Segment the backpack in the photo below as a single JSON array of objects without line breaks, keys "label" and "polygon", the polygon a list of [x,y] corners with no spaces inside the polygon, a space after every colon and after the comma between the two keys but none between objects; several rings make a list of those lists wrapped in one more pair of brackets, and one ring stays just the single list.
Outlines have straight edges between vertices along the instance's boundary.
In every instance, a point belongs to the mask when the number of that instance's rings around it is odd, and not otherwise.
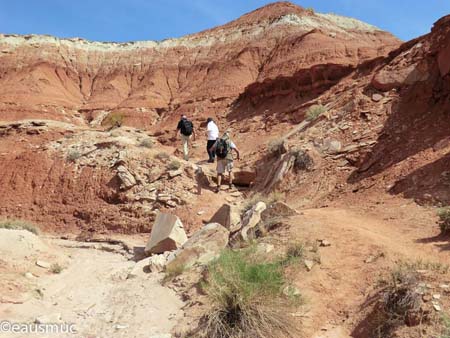
[{"label": "backpack", "polygon": [[216,148],[215,149],[215,153],[217,157],[222,159],[226,158],[230,150],[230,144],[228,140],[226,139],[221,138],[217,140]]},{"label": "backpack", "polygon": [[181,126],[180,130],[182,134],[186,136],[190,136],[193,132],[193,125],[191,121],[184,119],[182,120],[181,121]]}]

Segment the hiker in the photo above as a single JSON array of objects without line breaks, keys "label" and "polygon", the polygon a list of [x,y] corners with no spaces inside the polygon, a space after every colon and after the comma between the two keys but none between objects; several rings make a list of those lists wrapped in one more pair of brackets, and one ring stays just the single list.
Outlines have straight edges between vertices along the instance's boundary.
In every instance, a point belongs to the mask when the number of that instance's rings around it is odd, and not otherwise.
[{"label": "hiker", "polygon": [[240,158],[240,154],[237,148],[230,138],[230,132],[228,129],[221,138],[217,139],[213,146],[212,146],[210,150],[215,152],[215,154],[217,157],[217,185],[216,194],[220,191],[221,182],[226,170],[229,174],[229,188],[232,189],[233,187],[233,172],[232,174],[233,166],[233,156],[232,151],[234,150],[237,155],[237,160],[241,159]]},{"label": "hiker", "polygon": [[214,163],[215,157],[215,152],[210,150],[216,141],[219,137],[219,130],[213,119],[209,117],[207,120],[207,150],[209,158],[208,161],[210,163]]},{"label": "hiker", "polygon": [[184,158],[187,162],[189,159],[189,153],[190,139],[192,134],[195,142],[196,138],[194,127],[193,124],[190,120],[188,120],[186,115],[181,115],[181,119],[178,123],[176,132],[175,137],[177,137],[178,133],[179,132],[180,132],[183,148],[183,152]]}]

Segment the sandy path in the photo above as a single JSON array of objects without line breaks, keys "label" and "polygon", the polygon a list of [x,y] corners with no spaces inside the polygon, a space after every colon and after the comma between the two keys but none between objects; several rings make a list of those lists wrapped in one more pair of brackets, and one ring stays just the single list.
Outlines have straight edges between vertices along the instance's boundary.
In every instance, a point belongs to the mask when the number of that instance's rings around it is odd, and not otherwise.
[{"label": "sandy path", "polygon": [[[310,273],[302,273],[296,279],[296,284],[306,298],[308,309],[304,319],[304,326],[308,337],[321,338],[336,338],[353,337],[351,331],[361,317],[361,313],[368,295],[375,286],[381,275],[386,273],[400,260],[449,263],[450,252],[442,249],[442,243],[423,239],[433,238],[440,232],[433,220],[427,220],[427,211],[415,205],[405,206],[403,213],[408,216],[400,215],[400,209],[395,213],[401,217],[391,217],[390,213],[396,210],[391,208],[387,211],[379,210],[371,212],[349,208],[330,208],[303,210],[303,214],[289,220],[290,227],[287,231],[288,240],[296,239],[314,241],[318,239],[327,239],[333,244],[329,247],[320,248],[321,265],[317,264]],[[376,258],[370,262],[365,262],[371,256]]]},{"label": "sandy path", "polygon": [[[143,274],[131,279],[127,279],[128,274],[135,263],[116,253],[106,252],[94,249],[72,249],[64,248],[70,256],[68,267],[59,274],[45,275],[36,280],[36,287],[43,291],[42,300],[34,296],[22,304],[10,305],[1,309],[7,320],[18,322],[32,322],[38,317],[44,315],[48,317],[48,321],[53,322],[56,315],[60,313],[62,322],[74,323],[78,333],[69,337],[153,337],[166,337],[174,326],[177,320],[182,314],[180,310],[183,304],[173,291],[162,286],[158,280],[163,276],[152,274]],[[60,338],[65,335],[55,335]]]}]

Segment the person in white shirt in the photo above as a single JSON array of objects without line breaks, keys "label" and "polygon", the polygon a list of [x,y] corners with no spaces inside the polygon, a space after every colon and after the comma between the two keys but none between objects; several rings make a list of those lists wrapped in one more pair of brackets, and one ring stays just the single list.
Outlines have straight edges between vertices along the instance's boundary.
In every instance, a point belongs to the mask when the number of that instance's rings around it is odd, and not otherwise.
[{"label": "person in white shirt", "polygon": [[219,131],[218,127],[215,123],[212,118],[208,118],[207,121],[207,150],[209,158],[208,162],[210,163],[214,163],[215,159],[215,152],[210,150],[214,144],[219,137]]}]

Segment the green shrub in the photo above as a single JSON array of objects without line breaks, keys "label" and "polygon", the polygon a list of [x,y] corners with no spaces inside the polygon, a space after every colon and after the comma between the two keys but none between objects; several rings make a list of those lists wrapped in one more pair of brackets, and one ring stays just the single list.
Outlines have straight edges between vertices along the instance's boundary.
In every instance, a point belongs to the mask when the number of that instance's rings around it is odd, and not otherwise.
[{"label": "green shrub", "polygon": [[173,160],[168,164],[167,169],[170,170],[177,170],[181,167],[181,163],[177,160]]},{"label": "green shrub", "polygon": [[0,228],[9,229],[26,230],[34,234],[38,235],[39,233],[38,227],[34,224],[25,220],[15,219],[8,219],[4,220],[0,220]]},{"label": "green shrub", "polygon": [[288,312],[290,308],[294,304],[293,299],[283,294],[283,287],[286,286],[282,265],[278,262],[267,262],[256,256],[253,248],[239,251],[225,250],[218,259],[209,266],[208,275],[204,289],[212,303],[213,307],[206,319],[206,337],[213,338],[264,337],[270,338],[287,337],[297,337],[299,333],[292,316]]},{"label": "green shrub", "polygon": [[80,152],[81,151],[79,151],[75,149],[70,149],[68,153],[66,158],[68,162],[74,162],[82,156]]},{"label": "green shrub", "polygon": [[437,214],[439,218],[439,225],[442,233],[444,234],[448,234],[450,230],[450,207],[446,206],[448,207],[440,208],[437,213]]},{"label": "green shrub", "polygon": [[306,118],[311,121],[315,120],[317,117],[326,112],[327,108],[322,105],[318,104],[317,105],[313,105],[310,107],[308,109],[306,113]]},{"label": "green shrub", "polygon": [[149,149],[153,147],[154,146],[153,141],[149,138],[145,138],[147,139],[143,139],[140,143],[139,146],[142,147],[149,148]]},{"label": "green shrub", "polygon": [[108,126],[113,127],[118,127],[122,126],[124,119],[124,113],[114,112],[112,113],[111,113],[105,118],[104,123],[105,124]]}]

